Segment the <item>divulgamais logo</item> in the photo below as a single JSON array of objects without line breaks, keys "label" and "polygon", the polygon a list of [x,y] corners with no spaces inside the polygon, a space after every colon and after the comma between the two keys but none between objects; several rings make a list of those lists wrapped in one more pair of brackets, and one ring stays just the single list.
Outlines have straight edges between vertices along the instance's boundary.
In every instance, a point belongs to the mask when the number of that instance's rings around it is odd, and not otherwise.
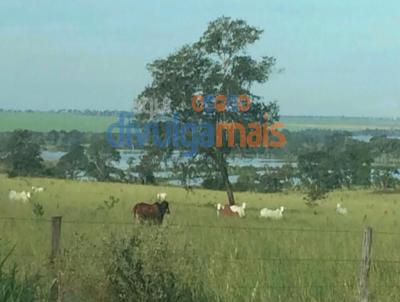
[{"label": "divulgamais logo", "polygon": [[[228,147],[253,148],[282,148],[287,141],[280,129],[285,126],[282,122],[268,123],[268,113],[263,114],[264,121],[258,121],[242,123],[238,121],[223,121],[213,123],[209,121],[185,122],[180,121],[177,114],[168,117],[167,121],[152,120],[147,122],[139,122],[135,120],[133,112],[121,112],[117,122],[110,124],[106,132],[106,138],[109,144],[116,148],[141,148],[151,145],[158,148],[171,148],[185,150],[184,155],[191,156],[197,153],[199,149]],[[222,95],[210,96],[194,95],[192,99],[193,114],[197,114],[227,111],[245,113],[251,108],[251,100],[247,95],[233,96],[226,97]]]}]

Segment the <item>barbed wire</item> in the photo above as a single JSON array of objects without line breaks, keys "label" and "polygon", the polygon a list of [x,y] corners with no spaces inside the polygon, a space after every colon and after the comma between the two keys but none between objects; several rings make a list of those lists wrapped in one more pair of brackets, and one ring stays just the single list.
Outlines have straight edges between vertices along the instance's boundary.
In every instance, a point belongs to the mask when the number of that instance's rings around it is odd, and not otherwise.
[{"label": "barbed wire", "polygon": [[[219,229],[244,230],[255,230],[253,231],[262,230],[272,231],[291,232],[306,232],[329,233],[347,233],[362,234],[363,230],[347,229],[349,230],[331,229],[301,228],[284,228],[270,227],[248,226],[222,225],[213,225],[191,224],[165,224],[169,227],[188,228],[196,228]],[[63,223],[74,224],[87,224],[110,225],[122,225],[141,226],[135,222],[121,221],[103,221],[71,220],[62,220]],[[51,222],[51,219],[41,218],[17,217],[0,217],[0,220],[30,221],[39,222]],[[374,234],[383,235],[395,235],[400,236],[400,233],[396,232],[382,231],[374,231]]]}]

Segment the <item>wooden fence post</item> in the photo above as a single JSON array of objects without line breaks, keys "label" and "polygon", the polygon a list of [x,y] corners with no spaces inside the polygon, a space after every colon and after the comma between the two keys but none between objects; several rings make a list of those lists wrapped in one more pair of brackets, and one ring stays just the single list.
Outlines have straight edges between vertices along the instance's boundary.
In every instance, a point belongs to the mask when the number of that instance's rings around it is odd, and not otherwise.
[{"label": "wooden fence post", "polygon": [[60,216],[53,216],[51,220],[51,234],[52,238],[51,247],[51,251],[50,262],[54,262],[55,257],[58,255],[60,248],[61,227],[62,217]]},{"label": "wooden fence post", "polygon": [[362,255],[360,272],[359,279],[359,292],[360,302],[369,302],[369,294],[368,290],[369,280],[369,275],[371,263],[372,236],[372,227],[365,227],[364,234],[362,246]]}]

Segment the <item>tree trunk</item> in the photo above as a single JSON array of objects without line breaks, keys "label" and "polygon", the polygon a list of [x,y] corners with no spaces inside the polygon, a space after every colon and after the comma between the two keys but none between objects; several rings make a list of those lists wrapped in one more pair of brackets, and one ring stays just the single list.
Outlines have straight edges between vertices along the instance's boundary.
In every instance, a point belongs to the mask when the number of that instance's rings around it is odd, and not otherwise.
[{"label": "tree trunk", "polygon": [[229,179],[229,177],[226,165],[224,164],[223,163],[220,167],[221,172],[223,180],[225,185],[226,191],[228,198],[229,205],[234,205],[235,203],[234,196],[232,188],[232,185]]},{"label": "tree trunk", "polygon": [[219,154],[214,150],[215,151],[209,153],[210,156],[214,159],[221,174],[225,187],[228,198],[228,201],[229,205],[234,205],[235,201],[231,181],[230,183],[229,176],[227,166],[228,165],[223,154]]}]

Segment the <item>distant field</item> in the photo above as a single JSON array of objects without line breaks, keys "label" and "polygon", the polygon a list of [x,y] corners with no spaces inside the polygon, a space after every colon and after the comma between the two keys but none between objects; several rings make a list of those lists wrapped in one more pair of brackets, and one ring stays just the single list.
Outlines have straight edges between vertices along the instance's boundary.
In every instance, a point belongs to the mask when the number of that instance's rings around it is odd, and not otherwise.
[{"label": "distant field", "polygon": [[33,131],[46,132],[53,130],[63,130],[68,131],[76,129],[77,130],[87,132],[105,132],[109,124],[113,123],[117,118],[106,116],[90,116],[66,113],[36,112],[31,113],[23,112],[0,112],[0,132],[11,131],[18,129],[28,129]]},{"label": "distant field", "polygon": [[[246,218],[217,217],[215,204],[226,200],[226,193],[200,189],[188,194],[181,188],[172,187],[28,178],[10,179],[0,175],[0,238],[11,246],[17,244],[11,260],[16,261],[21,272],[38,272],[45,287],[51,282],[52,270],[46,265],[50,247],[50,217],[57,215],[63,216],[62,233],[62,257],[58,267],[63,277],[64,290],[71,299],[66,301],[107,301],[107,282],[103,264],[108,257],[107,243],[140,233],[149,245],[152,232],[161,232],[164,242],[169,245],[175,257],[170,258],[169,263],[178,275],[191,282],[200,279],[205,282],[210,301],[263,301],[299,302],[322,301],[326,302],[352,301],[357,294],[357,284],[361,253],[361,244],[364,226],[369,225],[374,228],[373,251],[370,287],[372,301],[391,302],[400,300],[399,250],[400,194],[375,194],[368,190],[342,190],[331,193],[321,206],[311,209],[305,206],[301,193],[276,194],[238,193],[236,197],[239,203],[246,202],[248,206]],[[161,228],[140,227],[132,224],[131,206],[138,201],[154,199],[157,192],[167,192],[170,203],[171,213]],[[30,203],[12,202],[7,198],[9,190],[30,190],[32,185],[44,186],[47,190],[34,196]],[[258,218],[259,209],[265,207],[274,208],[285,205],[284,219],[275,221]],[[112,210],[100,209],[111,194],[121,200]],[[347,216],[341,216],[335,213],[336,202],[340,202],[350,210]],[[44,209],[44,216],[40,219],[32,213],[33,203],[40,203]]]},{"label": "distant field", "polygon": [[[105,132],[108,126],[113,122],[117,121],[117,117],[80,115],[72,113],[31,112],[33,113],[21,112],[0,112],[0,132],[8,131],[12,131],[16,129],[27,129],[35,131],[45,132],[53,130],[64,130],[69,131],[74,129],[87,132]],[[368,118],[340,117],[313,117],[291,116],[283,116],[282,120],[285,124],[285,128],[293,131],[307,129],[329,129],[354,131],[366,129],[400,129],[400,119]]]},{"label": "distant field", "polygon": [[379,118],[357,117],[314,117],[292,116],[283,116],[282,120],[286,125],[287,130],[319,129],[326,129],[343,130],[354,131],[368,129],[380,129],[385,130],[396,129],[400,129],[400,119]]}]

